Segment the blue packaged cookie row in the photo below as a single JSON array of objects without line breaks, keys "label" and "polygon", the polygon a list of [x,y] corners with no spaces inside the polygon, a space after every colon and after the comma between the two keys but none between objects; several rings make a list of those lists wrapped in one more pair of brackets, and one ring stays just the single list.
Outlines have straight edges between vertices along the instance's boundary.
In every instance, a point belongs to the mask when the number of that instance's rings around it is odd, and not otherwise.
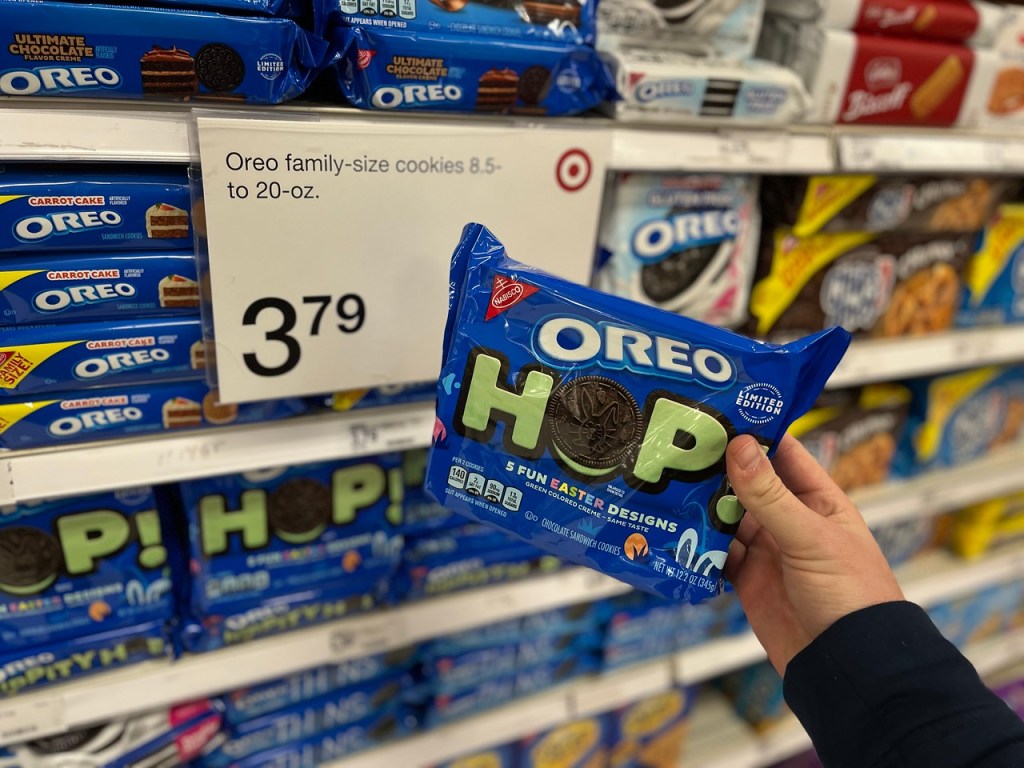
[{"label": "blue packaged cookie row", "polygon": [[412,34],[399,30],[337,27],[331,34],[337,53],[333,66],[338,86],[348,102],[357,107],[387,110],[424,110],[472,112],[494,114],[561,115],[582,113],[615,96],[614,87],[604,64],[593,48],[571,44],[517,42],[484,37],[475,38],[431,32]]},{"label": "blue packaged cookie row", "polygon": [[48,642],[151,621],[170,620],[174,612],[171,566],[173,539],[167,535],[151,487],[140,488],[50,501],[26,502],[0,510],[0,644],[5,650],[40,646]]},{"label": "blue packaged cookie row", "polygon": [[412,38],[428,33],[501,39],[499,45],[511,41],[552,41],[591,45],[595,42],[597,0],[316,0],[328,22],[334,25],[399,31]]},{"label": "blue packaged cookie row", "polygon": [[251,423],[289,417],[305,412],[308,406],[302,399],[287,399],[238,404],[221,403],[217,391],[202,381],[180,381],[171,383],[106,388],[83,392],[46,395],[41,399],[0,401],[0,448],[15,449],[56,446],[81,442],[133,436],[141,436],[182,429]]},{"label": "blue packaged cookie row", "polygon": [[837,327],[786,345],[764,344],[685,318],[570,283],[510,260],[500,242],[481,225],[468,225],[452,260],[450,303],[440,378],[459,382],[459,388],[438,387],[437,419],[427,473],[427,489],[444,507],[509,532],[561,558],[599,570],[639,588],[667,597],[695,602],[720,593],[727,550],[743,512],[725,476],[725,448],[735,434],[752,434],[770,455],[790,424],[811,406],[848,346],[850,334]]},{"label": "blue packaged cookie row", "polygon": [[196,313],[199,309],[199,289],[194,255],[190,252],[157,252],[108,255],[49,254],[0,260],[0,325],[35,325],[103,320],[123,320],[128,317],[171,316]]},{"label": "blue packaged cookie row", "polygon": [[[282,618],[308,625],[371,605],[386,595],[388,581],[400,562],[402,543],[400,532],[403,485],[399,458],[395,453],[361,459],[302,465],[185,482],[181,484],[191,559],[189,609],[198,622],[196,636],[185,638],[190,647],[216,647],[275,632]],[[316,611],[317,602],[326,607]]]},{"label": "blue packaged cookie row", "polygon": [[86,167],[72,172],[51,167],[19,169],[0,167],[0,251],[143,250],[192,249],[189,183],[185,173],[171,170],[133,173]]},{"label": "blue packaged cookie row", "polygon": [[58,96],[84,98],[146,98],[276,104],[301,94],[323,64],[329,45],[288,19],[251,17],[181,9],[42,1],[0,0],[0,13],[9,32],[0,51],[0,94],[8,96]]},{"label": "blue packaged cookie row", "polygon": [[107,322],[21,327],[9,330],[3,343],[9,348],[0,353],[0,397],[15,398],[45,393],[84,390],[101,387],[198,379],[205,378],[205,352],[200,319],[196,317],[177,320],[140,320],[130,323]]}]

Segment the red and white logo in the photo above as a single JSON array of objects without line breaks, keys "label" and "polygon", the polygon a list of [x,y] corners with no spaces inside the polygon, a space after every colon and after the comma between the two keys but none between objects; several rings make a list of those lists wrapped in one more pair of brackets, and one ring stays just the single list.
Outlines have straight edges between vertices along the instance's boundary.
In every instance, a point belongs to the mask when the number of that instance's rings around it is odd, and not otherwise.
[{"label": "red and white logo", "polygon": [[373,57],[377,54],[378,51],[366,49],[358,49],[357,66],[358,70],[364,70],[369,67]]},{"label": "red and white logo", "polygon": [[499,315],[538,291],[538,287],[501,275],[496,275],[493,282],[491,295],[485,317],[485,322]]},{"label": "red and white logo", "polygon": [[588,153],[577,147],[564,152],[557,162],[555,172],[556,181],[563,190],[572,193],[580,190],[589,182],[592,172],[592,162]]},{"label": "red and white logo", "polygon": [[0,351],[0,366],[13,356],[13,351]]},{"label": "red and white logo", "polygon": [[902,66],[900,60],[894,57],[880,57],[869,61],[865,68],[865,84],[872,90],[890,89],[900,82],[902,75]]}]

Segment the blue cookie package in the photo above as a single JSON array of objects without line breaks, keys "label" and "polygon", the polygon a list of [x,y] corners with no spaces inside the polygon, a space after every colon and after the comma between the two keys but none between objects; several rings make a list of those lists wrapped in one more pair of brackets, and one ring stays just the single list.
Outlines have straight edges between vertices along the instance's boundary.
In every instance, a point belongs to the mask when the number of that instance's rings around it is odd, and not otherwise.
[{"label": "blue cookie package", "polygon": [[426,32],[489,38],[502,38],[501,43],[509,41],[556,41],[566,43],[593,45],[596,34],[596,0],[431,0],[317,0],[317,4],[332,25],[400,31],[412,38]]},{"label": "blue cookie package", "polygon": [[151,250],[192,249],[189,182],[184,171],[160,170],[141,172],[125,172],[87,167],[73,171],[52,167],[0,167],[0,252],[58,250]]},{"label": "blue cookie package", "polygon": [[372,656],[355,658],[336,664],[316,668],[265,683],[234,691],[222,697],[227,723],[238,724],[342,688],[357,687],[366,682],[405,673],[411,668],[415,655],[415,649],[411,647]]},{"label": "blue cookie package", "polygon": [[413,35],[399,30],[338,27],[331,34],[337,53],[333,65],[338,87],[349,102],[356,107],[389,110],[430,110],[538,115],[580,114],[615,96],[614,87],[608,71],[594,49],[573,44],[518,42],[485,37],[473,38],[458,35],[424,32]]},{"label": "blue cookie package", "polygon": [[18,650],[3,649],[0,653],[0,696],[29,692],[53,683],[64,682],[97,673],[148,660],[169,657],[173,649],[165,619],[111,629],[83,636],[43,643]]},{"label": "blue cookie package", "polygon": [[785,345],[768,344],[574,284],[511,260],[500,242],[481,225],[468,224],[452,259],[449,314],[445,332],[436,421],[427,474],[426,490],[446,508],[512,533],[561,558],[599,570],[643,590],[694,603],[720,593],[726,554],[743,512],[724,475],[725,448],[733,435],[752,434],[771,456],[788,426],[812,405],[849,344],[850,334],[836,327]]},{"label": "blue cookie package", "polygon": [[299,739],[305,738],[374,716],[395,712],[398,708],[403,681],[400,674],[378,679],[322,695],[231,727],[226,741],[204,760],[204,768],[227,768],[236,761]]},{"label": "blue cookie package", "polygon": [[193,650],[205,650],[324,621],[373,605],[385,597],[389,580],[400,560],[402,543],[400,532],[402,493],[400,457],[394,453],[351,460],[315,463],[184,482],[180,485],[188,526],[191,581],[187,602],[194,621],[184,632],[186,645]]},{"label": "blue cookie package", "polygon": [[133,322],[101,321],[90,323],[18,327],[7,331],[2,342],[8,349],[0,354],[0,398],[14,398],[43,393],[73,391],[132,384],[205,379],[205,352],[200,319],[196,318],[139,320]]},{"label": "blue cookie package", "polygon": [[0,0],[0,14],[11,31],[0,53],[0,96],[66,96],[100,98],[146,98],[275,104],[299,96],[323,65],[329,45],[288,19],[233,15],[182,9],[42,1]]},{"label": "blue cookie package", "polygon": [[305,412],[309,406],[302,400],[295,398],[244,403],[238,405],[221,403],[217,391],[202,381],[181,381],[159,384],[147,384],[121,388],[111,387],[81,392],[45,395],[45,399],[17,400],[0,399],[0,449],[18,449],[54,446],[79,442],[153,434],[166,431],[258,422],[288,417]]},{"label": "blue cookie package", "polygon": [[169,620],[173,613],[172,576],[173,545],[150,487],[62,499],[23,503],[0,509],[0,647],[6,650],[38,646],[51,641],[90,634],[153,620]]},{"label": "blue cookie package", "polygon": [[131,317],[172,316],[197,313],[199,309],[199,289],[194,255],[190,252],[150,252],[114,255],[98,254],[81,255],[69,253],[47,254],[45,260],[38,255],[0,260],[0,325],[35,325],[103,320],[124,320]]}]

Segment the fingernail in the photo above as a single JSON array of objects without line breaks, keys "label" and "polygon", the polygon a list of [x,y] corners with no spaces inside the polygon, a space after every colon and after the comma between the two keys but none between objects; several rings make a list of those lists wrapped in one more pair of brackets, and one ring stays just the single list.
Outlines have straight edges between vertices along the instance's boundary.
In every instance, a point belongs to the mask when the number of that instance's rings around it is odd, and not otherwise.
[{"label": "fingernail", "polygon": [[757,468],[763,459],[764,455],[759,444],[754,439],[748,439],[738,452],[737,458],[737,462],[744,471],[751,471]]}]

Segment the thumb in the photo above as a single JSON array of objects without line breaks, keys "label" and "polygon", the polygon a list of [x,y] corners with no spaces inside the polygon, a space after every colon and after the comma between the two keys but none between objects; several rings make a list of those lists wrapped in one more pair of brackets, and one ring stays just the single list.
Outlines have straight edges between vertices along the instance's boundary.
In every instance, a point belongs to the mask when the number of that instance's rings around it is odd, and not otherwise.
[{"label": "thumb", "polygon": [[729,443],[726,454],[728,478],[734,492],[743,506],[770,533],[783,553],[806,548],[814,543],[817,537],[817,530],[822,518],[804,505],[785,485],[767,458],[764,447],[748,434],[736,438]]}]

